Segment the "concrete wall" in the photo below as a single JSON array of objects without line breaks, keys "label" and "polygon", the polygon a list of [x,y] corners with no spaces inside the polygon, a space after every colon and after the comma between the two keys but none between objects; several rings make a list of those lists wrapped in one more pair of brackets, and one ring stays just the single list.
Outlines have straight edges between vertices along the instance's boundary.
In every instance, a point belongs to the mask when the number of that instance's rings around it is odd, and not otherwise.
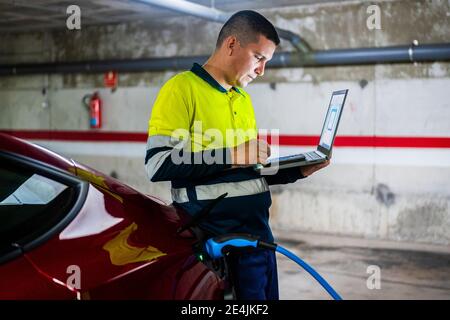
[{"label": "concrete wall", "polygon": [[[288,186],[273,187],[272,225],[279,228],[364,237],[450,245],[450,152],[448,148],[338,148],[333,149],[333,165],[311,177]],[[340,135],[357,136],[450,137],[450,63],[431,63],[267,70],[265,76],[247,88],[252,97],[260,128],[278,128],[282,134],[305,135],[319,135],[331,90],[349,88],[350,92],[339,130]],[[152,104],[160,87],[175,72],[119,74],[119,87],[114,93],[103,87],[103,75],[43,75],[0,78],[0,129],[88,130],[88,114],[80,101],[85,94],[98,89],[104,102],[104,131],[145,132]],[[366,47],[410,44],[414,39],[424,43],[450,42],[450,4],[446,1],[373,1],[324,4],[261,10],[276,26],[301,34],[315,49]],[[80,31],[61,31],[38,33],[0,35],[0,63],[59,61],[207,54],[212,52],[220,25],[190,17],[144,24],[140,23],[84,28]],[[143,192],[150,193],[171,201],[167,183],[148,183],[143,167],[145,144],[141,143],[41,141],[37,142],[110,174],[114,174]],[[377,4],[381,10],[381,30],[369,30],[366,26],[368,4]],[[311,147],[281,147],[280,154],[304,150]],[[283,41],[280,50],[291,50],[290,44]],[[42,87],[48,87],[47,95],[42,94]]]}]

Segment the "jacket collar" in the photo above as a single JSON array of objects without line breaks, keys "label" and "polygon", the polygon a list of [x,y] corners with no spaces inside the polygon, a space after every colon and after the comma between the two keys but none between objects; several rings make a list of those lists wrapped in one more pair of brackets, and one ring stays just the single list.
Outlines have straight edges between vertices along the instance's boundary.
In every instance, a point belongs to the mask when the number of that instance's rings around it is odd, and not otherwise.
[{"label": "jacket collar", "polygon": [[[191,69],[191,71],[209,84],[216,89],[223,93],[225,93],[228,91],[220,85],[203,67],[196,63],[194,63]],[[238,88],[234,87],[232,87],[236,92],[241,93]]]}]

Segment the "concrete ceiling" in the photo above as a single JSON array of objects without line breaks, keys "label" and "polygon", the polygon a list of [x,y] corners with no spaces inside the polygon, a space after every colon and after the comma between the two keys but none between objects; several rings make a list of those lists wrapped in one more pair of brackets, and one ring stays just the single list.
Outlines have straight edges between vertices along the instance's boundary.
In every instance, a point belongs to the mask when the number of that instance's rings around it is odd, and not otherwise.
[{"label": "concrete ceiling", "polygon": [[[122,22],[139,21],[146,21],[164,18],[180,16],[183,15],[178,13],[133,0],[35,0],[31,1],[27,0],[0,0],[0,32],[20,32],[49,29],[62,29],[66,28],[66,22],[68,15],[66,12],[68,6],[74,4],[78,5],[81,10],[81,22],[82,26],[90,25],[113,24]],[[244,9],[260,9],[317,3],[347,1],[344,0],[252,0],[190,0],[193,2],[210,7],[213,6],[218,9],[223,11],[232,12]]]}]

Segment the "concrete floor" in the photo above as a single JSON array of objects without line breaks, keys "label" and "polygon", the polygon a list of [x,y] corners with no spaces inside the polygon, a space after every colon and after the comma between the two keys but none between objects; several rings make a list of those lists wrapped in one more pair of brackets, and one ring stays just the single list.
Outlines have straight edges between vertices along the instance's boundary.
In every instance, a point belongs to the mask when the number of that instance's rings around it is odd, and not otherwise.
[{"label": "concrete floor", "polygon": [[[282,230],[274,230],[274,235],[278,243],[300,257],[322,275],[339,294],[345,299],[450,299],[450,247],[446,246],[407,244],[396,242],[382,241],[311,234],[299,234]],[[277,253],[279,277],[280,299],[287,300],[320,299],[331,299],[325,290],[305,271],[295,263],[281,255]],[[368,273],[367,268],[374,265],[378,266],[380,271],[380,288],[369,289],[367,283],[369,277],[373,278],[373,273]]]}]

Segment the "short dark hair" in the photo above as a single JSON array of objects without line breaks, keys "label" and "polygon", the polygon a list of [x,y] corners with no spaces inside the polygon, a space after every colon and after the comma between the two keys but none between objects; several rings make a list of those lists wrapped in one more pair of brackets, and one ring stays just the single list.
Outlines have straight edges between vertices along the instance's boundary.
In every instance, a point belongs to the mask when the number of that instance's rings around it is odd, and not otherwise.
[{"label": "short dark hair", "polygon": [[249,43],[258,42],[259,35],[262,35],[273,42],[277,45],[280,43],[280,39],[276,30],[272,23],[266,19],[263,15],[251,10],[243,10],[232,15],[225,23],[219,33],[216,45],[219,49],[226,37],[234,35],[244,47]]}]

